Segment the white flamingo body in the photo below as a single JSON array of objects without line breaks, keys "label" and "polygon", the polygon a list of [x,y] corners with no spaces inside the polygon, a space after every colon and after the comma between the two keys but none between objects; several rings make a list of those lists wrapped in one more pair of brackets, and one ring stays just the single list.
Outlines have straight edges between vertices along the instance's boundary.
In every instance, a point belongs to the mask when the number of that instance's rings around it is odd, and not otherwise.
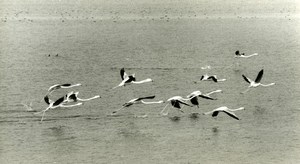
[{"label": "white flamingo body", "polygon": [[[192,107],[192,106],[184,102],[190,100],[191,98],[186,99],[180,96],[175,96],[170,98],[166,101],[169,102],[170,102],[170,103],[173,107],[178,109],[181,112],[183,112],[180,105],[181,104]],[[167,104],[160,113],[163,115],[168,115],[169,108],[167,111],[167,112],[164,113],[164,112],[166,108],[169,104]]]},{"label": "white flamingo body", "polygon": [[241,93],[243,93],[247,92],[250,88],[254,88],[260,86],[261,86],[265,87],[274,85],[275,83],[264,84],[260,83],[261,80],[263,76],[263,68],[258,74],[255,80],[254,81],[244,75],[242,75],[245,81],[249,83],[250,85],[249,84],[248,89],[243,92]]},{"label": "white flamingo body", "polygon": [[135,74],[129,75],[129,77],[127,73],[126,73],[124,68],[123,67],[120,71],[121,79],[122,79],[121,83],[113,88],[114,89],[118,87],[125,86],[127,84],[140,84],[149,82],[153,82],[153,80],[149,78],[145,79],[146,80],[136,81]]},{"label": "white flamingo body", "polygon": [[221,112],[227,113],[226,114],[235,119],[239,120],[239,119],[234,112],[234,111],[243,110],[246,108],[242,107],[235,109],[229,109],[229,108],[225,106],[221,106],[223,107],[220,107],[209,112],[204,113],[204,115],[212,114],[212,118],[213,117],[219,116],[217,115]]}]

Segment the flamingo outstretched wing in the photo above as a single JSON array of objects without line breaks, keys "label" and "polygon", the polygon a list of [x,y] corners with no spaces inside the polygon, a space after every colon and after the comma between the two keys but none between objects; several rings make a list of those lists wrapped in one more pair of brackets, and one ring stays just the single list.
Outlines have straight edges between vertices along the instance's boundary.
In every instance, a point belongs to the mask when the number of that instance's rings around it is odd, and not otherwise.
[{"label": "flamingo outstretched wing", "polygon": [[245,81],[249,83],[250,84],[252,80],[248,78],[244,75],[242,75]]},{"label": "flamingo outstretched wing", "polygon": [[179,103],[192,107],[192,106],[182,101],[178,100],[177,99],[178,103]]},{"label": "flamingo outstretched wing", "polygon": [[204,99],[215,100],[215,99],[208,96],[203,95],[199,95],[199,97],[204,98]]},{"label": "flamingo outstretched wing", "polygon": [[136,100],[137,101],[145,99],[154,99],[156,97],[154,96],[149,96],[145,97],[141,97]]},{"label": "flamingo outstretched wing", "polygon": [[49,106],[51,102],[51,101],[48,96],[47,94],[44,98],[44,100]]},{"label": "flamingo outstretched wing", "polygon": [[197,105],[198,106],[199,105],[198,98],[196,97],[191,98],[190,100],[193,105]]},{"label": "flamingo outstretched wing", "polygon": [[263,74],[263,68],[258,74],[255,80],[256,83],[259,83],[261,81]]},{"label": "flamingo outstretched wing", "polygon": [[237,119],[238,120],[240,119],[232,112],[226,110],[222,111],[233,118]]},{"label": "flamingo outstretched wing", "polygon": [[126,73],[124,68],[123,67],[120,71],[121,79],[123,80],[127,78],[128,77],[127,73]]},{"label": "flamingo outstretched wing", "polygon": [[208,77],[208,79],[212,79],[214,82],[218,82],[218,81],[215,76],[212,76]]},{"label": "flamingo outstretched wing", "polygon": [[53,106],[56,106],[62,103],[65,99],[64,95],[63,97],[60,98],[53,103]]}]

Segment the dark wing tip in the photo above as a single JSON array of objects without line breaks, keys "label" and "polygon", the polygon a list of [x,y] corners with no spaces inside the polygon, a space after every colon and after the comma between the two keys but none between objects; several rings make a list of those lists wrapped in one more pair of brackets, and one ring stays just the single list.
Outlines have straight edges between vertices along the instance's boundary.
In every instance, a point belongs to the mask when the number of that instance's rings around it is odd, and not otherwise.
[{"label": "dark wing tip", "polygon": [[141,97],[136,100],[139,101],[137,100],[147,99],[154,99],[155,97],[155,95],[152,96],[142,97]]},{"label": "dark wing tip", "polygon": [[195,98],[190,99],[190,101],[193,105],[197,105],[199,108],[198,104],[199,106],[198,98],[197,97],[193,97]]},{"label": "dark wing tip", "polygon": [[200,95],[198,96],[201,97],[205,99],[213,100],[217,100],[208,96]]},{"label": "dark wing tip", "polygon": [[242,75],[242,76],[247,83],[248,81],[249,85],[251,83],[248,78],[244,75]]},{"label": "dark wing tip", "polygon": [[120,71],[121,79],[124,80],[124,76],[125,70],[123,67]]},{"label": "dark wing tip", "polygon": [[136,81],[136,78],[134,76],[130,75],[129,78],[131,81]]},{"label": "dark wing tip", "polygon": [[68,97],[71,99],[75,101],[77,101],[77,98],[75,94],[72,94]]},{"label": "dark wing tip", "polygon": [[47,94],[44,98],[44,101],[49,105],[50,105],[49,98]]},{"label": "dark wing tip", "polygon": [[225,113],[231,117],[235,119],[239,120],[239,118],[233,114],[230,113],[226,111],[223,112]]},{"label": "dark wing tip", "polygon": [[180,109],[181,107],[179,101],[175,100],[171,100],[171,105],[176,108]]},{"label": "dark wing tip", "polygon": [[204,76],[202,75],[200,78],[200,80],[203,80]]},{"label": "dark wing tip", "polygon": [[256,83],[259,83],[261,81],[263,74],[264,70],[263,72],[263,68],[258,74],[255,80]]},{"label": "dark wing tip", "polygon": [[212,113],[212,117],[216,117],[219,113],[219,111],[215,111]]},{"label": "dark wing tip", "polygon": [[207,79],[211,79],[215,82],[218,82],[216,78],[217,77],[211,76]]},{"label": "dark wing tip", "polygon": [[64,96],[60,98],[53,103],[53,106],[56,106],[60,104],[64,101],[65,97],[66,96]]},{"label": "dark wing tip", "polygon": [[60,85],[61,86],[67,87],[72,85],[68,83]]}]

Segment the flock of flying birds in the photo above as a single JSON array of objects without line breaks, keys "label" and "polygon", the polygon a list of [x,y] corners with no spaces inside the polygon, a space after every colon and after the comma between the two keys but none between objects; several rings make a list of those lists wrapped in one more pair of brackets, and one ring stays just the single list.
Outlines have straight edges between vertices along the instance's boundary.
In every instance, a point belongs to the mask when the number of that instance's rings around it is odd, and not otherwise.
[{"label": "flock of flying birds", "polygon": [[[79,92],[70,92],[58,99],[54,101],[50,99],[51,93],[59,89],[64,88],[70,88],[74,87],[81,86],[81,84],[57,84],[52,86],[48,89],[48,93],[45,95],[44,100],[48,105],[46,109],[34,114],[38,114],[42,113],[41,121],[43,121],[44,117],[46,111],[60,107],[71,107],[78,106],[83,104],[82,102],[88,101],[99,98],[101,97],[98,95],[90,98],[84,99],[78,97]],[[174,108],[183,113],[182,105],[191,107],[196,106],[199,108],[198,98],[213,100],[217,100],[211,96],[212,94],[222,92],[222,90],[216,90],[208,93],[203,93],[200,91],[195,91],[188,95],[184,98],[180,96],[175,96],[170,98],[166,101],[167,105],[161,110],[160,115],[168,115],[170,108],[166,108],[170,104]],[[119,111],[131,106],[135,104],[154,104],[165,103],[165,101],[148,101],[155,98],[155,96],[149,96],[143,97],[135,98],[123,104],[122,107],[112,112],[111,115],[115,115]],[[131,84],[140,84],[149,82],[153,82],[153,80],[149,78],[145,79],[146,80],[137,81],[134,74],[129,75],[126,73],[124,67],[120,71],[122,81],[116,86],[111,89],[113,89]],[[208,112],[202,114],[207,115],[212,115],[212,117],[216,117],[221,112],[225,113],[229,116],[235,119],[239,120],[234,111],[242,110],[246,109],[244,107],[240,107],[235,109],[231,109],[225,106],[223,106]],[[248,88],[242,93],[246,93],[250,88],[254,88],[260,86],[264,87],[273,85],[276,83],[264,84],[260,83],[263,76],[263,68],[258,74],[255,80],[252,80],[244,75],[242,75],[243,79],[249,84]],[[200,81],[206,81],[221,82],[227,79],[218,79],[216,75],[206,75],[201,76]],[[247,58],[258,55],[257,53],[250,55],[240,54],[240,52],[236,50],[235,55],[236,57]],[[210,69],[210,65],[208,67],[202,69]],[[191,113],[194,114],[200,114],[198,113]],[[190,102],[191,104],[187,103]]]}]

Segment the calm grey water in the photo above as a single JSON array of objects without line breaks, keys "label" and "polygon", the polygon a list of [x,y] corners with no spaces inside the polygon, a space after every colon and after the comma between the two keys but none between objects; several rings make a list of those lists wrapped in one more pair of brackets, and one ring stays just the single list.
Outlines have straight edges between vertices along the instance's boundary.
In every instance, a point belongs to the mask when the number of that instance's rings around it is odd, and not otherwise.
[{"label": "calm grey water", "polygon": [[[42,5],[35,1],[26,1],[25,4],[3,4],[0,26],[0,100],[0,163],[300,163],[300,144],[299,57],[300,52],[299,17],[289,17],[286,10],[297,10],[290,5],[284,6],[274,3],[272,8],[259,6],[255,11],[282,9],[284,15],[278,16],[263,15],[247,17],[216,15],[217,11],[211,9],[206,12],[214,14],[206,16],[198,16],[208,5],[199,9],[189,4],[191,12],[186,11],[178,5],[173,8],[155,8],[153,4],[135,2],[137,6],[131,7],[104,3],[106,7],[87,5],[87,3],[75,4],[76,8],[68,3],[62,5],[57,1]],[[196,90],[207,92],[220,88],[224,92],[216,95],[217,101],[201,100],[199,108],[184,107],[185,114],[171,109],[169,117],[163,117],[158,114],[166,104],[144,105],[135,105],[114,116],[107,116],[114,110],[120,108],[122,104],[136,97],[143,96],[156,95],[156,100],[165,100],[176,95],[185,96]],[[81,87],[57,91],[56,95],[60,96],[72,90],[79,91],[82,98],[89,97],[99,94],[101,98],[73,108],[51,110],[47,112],[44,121],[40,122],[41,117],[27,111],[21,103],[33,103],[33,109],[40,111],[47,107],[45,103],[40,101],[47,92],[48,87],[58,83],[83,83]],[[237,121],[222,113],[216,118],[202,115],[197,119],[188,118],[190,112],[206,112],[221,106],[232,108],[244,106],[246,110],[235,112],[242,119]],[[119,71],[123,66],[128,73],[135,73],[138,80],[152,78],[155,82],[139,85],[132,85],[112,90],[120,81]],[[248,87],[241,75],[244,74],[253,79],[262,68],[265,73],[261,83],[275,82],[276,86],[252,89],[244,95],[239,93]],[[204,82],[194,83],[204,73],[215,74],[228,81],[218,83]],[[247,59],[234,59],[234,52],[238,49],[248,54],[258,53],[258,56]],[[135,118],[134,115],[148,114],[148,118]],[[172,116],[180,116],[180,121],[171,121]],[[211,65],[211,70],[201,70],[205,65]],[[245,5],[246,11],[253,11]],[[138,6],[146,6],[142,11]]]}]

